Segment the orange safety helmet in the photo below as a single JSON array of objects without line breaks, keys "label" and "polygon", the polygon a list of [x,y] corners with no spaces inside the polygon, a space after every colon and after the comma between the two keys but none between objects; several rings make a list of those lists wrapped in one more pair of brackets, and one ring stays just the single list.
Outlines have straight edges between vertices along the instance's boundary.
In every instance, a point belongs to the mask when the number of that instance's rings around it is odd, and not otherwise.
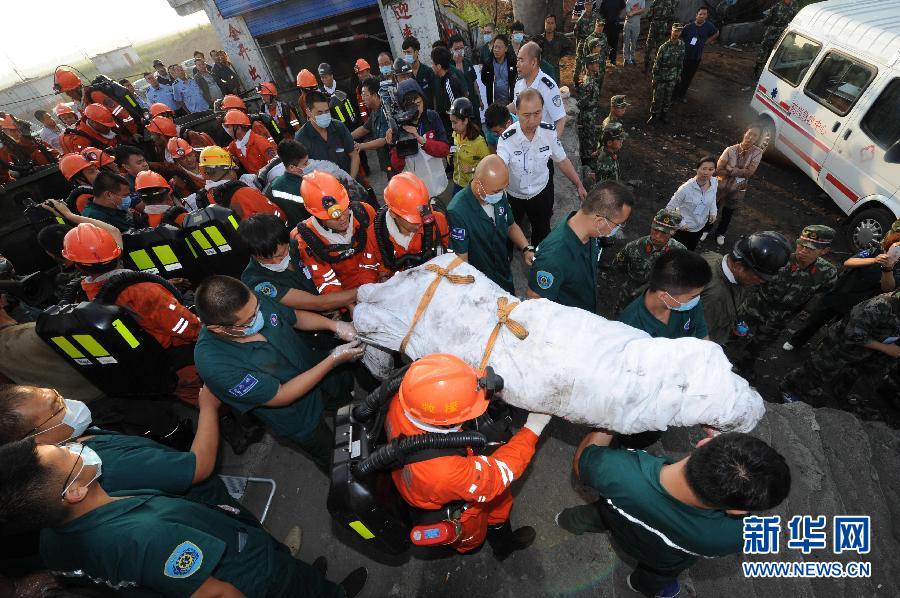
[{"label": "orange safety helmet", "polygon": [[220,105],[221,109],[227,111],[237,109],[246,112],[246,105],[240,97],[232,94],[225,95]]},{"label": "orange safety helmet", "polygon": [[116,123],[110,110],[101,104],[93,103],[87,106],[84,110],[84,116],[88,119],[94,121],[110,128],[114,128]]},{"label": "orange safety helmet", "polygon": [[338,218],[348,209],[350,202],[348,192],[335,176],[323,171],[315,170],[313,172],[303,177],[300,189],[306,209],[315,217],[322,220],[334,219]]},{"label": "orange safety helmet", "polygon": [[163,116],[155,116],[146,127],[148,131],[170,138],[177,136],[177,128],[175,122],[170,118]]},{"label": "orange safety helmet", "polygon": [[179,158],[187,155],[193,151],[193,147],[184,139],[173,137],[167,141],[166,149],[173,158]]},{"label": "orange safety helmet", "polygon": [[134,187],[135,191],[140,191],[144,189],[157,188],[166,188],[171,190],[171,187],[164,177],[157,173],[151,170],[139,172],[136,177]]},{"label": "orange safety helmet", "polygon": [[62,255],[68,260],[80,264],[100,264],[109,262],[119,257],[122,251],[111,234],[105,230],[93,224],[87,223],[81,223],[75,228],[66,233],[63,243]]},{"label": "orange safety helmet", "polygon": [[277,90],[273,82],[264,82],[259,85],[258,92],[262,95],[266,95],[277,96]]},{"label": "orange safety helmet", "polygon": [[109,164],[115,163],[115,158],[103,150],[90,146],[83,149],[81,153],[82,157],[92,162],[96,167],[100,168]]},{"label": "orange safety helmet", "polygon": [[399,389],[398,397],[403,410],[415,419],[428,424],[441,426],[458,424],[481,416],[487,409],[493,392],[502,388],[502,379],[489,368],[485,373],[481,373],[458,357],[448,354],[430,354],[412,363],[404,376]]},{"label": "orange safety helmet", "polygon": [[161,102],[157,102],[152,104],[149,108],[149,113],[152,118],[162,115],[166,113],[170,113],[174,114],[174,111],[167,105]]},{"label": "orange safety helmet", "polygon": [[318,83],[313,73],[307,69],[302,69],[298,74],[296,80],[296,86],[300,88],[314,88],[318,86]]},{"label": "orange safety helmet", "polygon": [[65,178],[70,181],[79,173],[91,166],[95,166],[81,155],[76,153],[71,153],[61,157],[59,161],[59,169]]},{"label": "orange safety helmet", "polygon": [[58,93],[70,91],[82,86],[82,82],[80,78],[69,70],[63,69],[58,67],[54,74],[54,79],[53,90]]},{"label": "orange safety helmet", "polygon": [[66,104],[62,103],[58,103],[54,108],[54,113],[58,116],[65,114],[76,114],[72,108]]},{"label": "orange safety helmet", "polygon": [[430,204],[430,195],[424,182],[417,176],[410,172],[401,172],[390,179],[384,192],[384,199],[391,212],[409,222],[415,224],[430,223],[434,219]]},{"label": "orange safety helmet", "polygon": [[6,113],[0,122],[0,128],[14,130],[19,130],[12,116]]},{"label": "orange safety helmet", "polygon": [[354,65],[354,72],[357,73],[371,68],[368,62],[364,59],[360,58],[361,59],[357,59]]},{"label": "orange safety helmet", "polygon": [[224,125],[240,125],[249,127],[251,126],[251,122],[247,114],[239,110],[231,110],[225,114],[223,122]]}]

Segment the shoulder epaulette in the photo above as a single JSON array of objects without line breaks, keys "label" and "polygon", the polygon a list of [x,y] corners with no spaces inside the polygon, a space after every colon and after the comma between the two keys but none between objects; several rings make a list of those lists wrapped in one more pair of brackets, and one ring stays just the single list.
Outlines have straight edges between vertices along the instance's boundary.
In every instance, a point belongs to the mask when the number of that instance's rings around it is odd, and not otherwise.
[{"label": "shoulder epaulette", "polygon": [[554,123],[552,123],[540,122],[540,127],[549,130],[553,131],[556,128]]},{"label": "shoulder epaulette", "polygon": [[503,139],[507,139],[516,134],[517,130],[517,128],[513,125],[514,126],[510,126],[507,130],[502,133],[501,138]]},{"label": "shoulder epaulette", "polygon": [[541,80],[548,88],[553,89],[555,88],[555,84],[553,80],[549,77],[544,75],[541,79]]}]

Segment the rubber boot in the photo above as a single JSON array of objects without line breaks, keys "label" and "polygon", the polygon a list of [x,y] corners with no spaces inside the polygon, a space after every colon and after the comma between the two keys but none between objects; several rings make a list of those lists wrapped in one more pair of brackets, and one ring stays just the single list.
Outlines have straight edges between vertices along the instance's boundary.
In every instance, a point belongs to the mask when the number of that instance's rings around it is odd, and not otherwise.
[{"label": "rubber boot", "polygon": [[338,584],[344,591],[346,598],[353,598],[361,592],[366,583],[368,573],[366,567],[361,567],[352,571],[340,582]]},{"label": "rubber boot", "polygon": [[511,554],[516,551],[524,549],[530,546],[536,538],[536,532],[531,526],[525,526],[517,529],[513,532],[509,519],[502,524],[488,527],[486,539],[493,551],[495,558],[499,561],[503,561]]}]

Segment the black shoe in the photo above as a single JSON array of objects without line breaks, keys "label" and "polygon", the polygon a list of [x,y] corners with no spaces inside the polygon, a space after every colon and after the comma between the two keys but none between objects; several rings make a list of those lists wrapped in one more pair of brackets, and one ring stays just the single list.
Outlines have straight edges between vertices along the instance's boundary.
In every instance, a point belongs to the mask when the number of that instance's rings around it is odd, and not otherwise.
[{"label": "black shoe", "polygon": [[265,428],[252,416],[233,412],[233,413],[225,415],[220,418],[220,428],[223,439],[229,444],[233,452],[237,455],[243,454],[251,444],[255,443],[260,441],[265,433]]},{"label": "black shoe", "polygon": [[493,551],[495,558],[499,561],[503,561],[511,554],[516,551],[524,549],[530,546],[536,538],[536,532],[532,527],[527,526],[512,530],[510,522],[508,520],[502,524],[494,526],[489,526],[487,532],[487,541],[490,545]]},{"label": "black shoe", "polygon": [[319,573],[323,578],[326,577],[328,568],[327,558],[323,555],[316,558],[310,566]]},{"label": "black shoe", "polygon": [[338,584],[344,591],[346,598],[353,598],[358,595],[366,584],[368,573],[366,567],[361,567],[354,570],[350,573]]}]

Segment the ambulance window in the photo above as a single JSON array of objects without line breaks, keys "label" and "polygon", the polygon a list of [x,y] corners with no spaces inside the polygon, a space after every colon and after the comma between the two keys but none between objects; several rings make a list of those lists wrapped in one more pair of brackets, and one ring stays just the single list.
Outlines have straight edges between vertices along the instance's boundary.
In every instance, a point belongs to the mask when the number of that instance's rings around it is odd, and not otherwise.
[{"label": "ambulance window", "polygon": [[869,110],[861,122],[862,128],[870,138],[876,142],[883,149],[888,149],[900,140],[900,79],[895,78],[885,88]]},{"label": "ambulance window", "polygon": [[799,84],[808,69],[822,48],[821,44],[790,31],[785,37],[775,52],[769,66],[771,72],[795,87]]},{"label": "ambulance window", "polygon": [[806,94],[835,113],[842,116],[847,114],[874,77],[876,71],[872,68],[856,61],[844,55],[833,52],[829,52],[818,66],[806,86]]}]

